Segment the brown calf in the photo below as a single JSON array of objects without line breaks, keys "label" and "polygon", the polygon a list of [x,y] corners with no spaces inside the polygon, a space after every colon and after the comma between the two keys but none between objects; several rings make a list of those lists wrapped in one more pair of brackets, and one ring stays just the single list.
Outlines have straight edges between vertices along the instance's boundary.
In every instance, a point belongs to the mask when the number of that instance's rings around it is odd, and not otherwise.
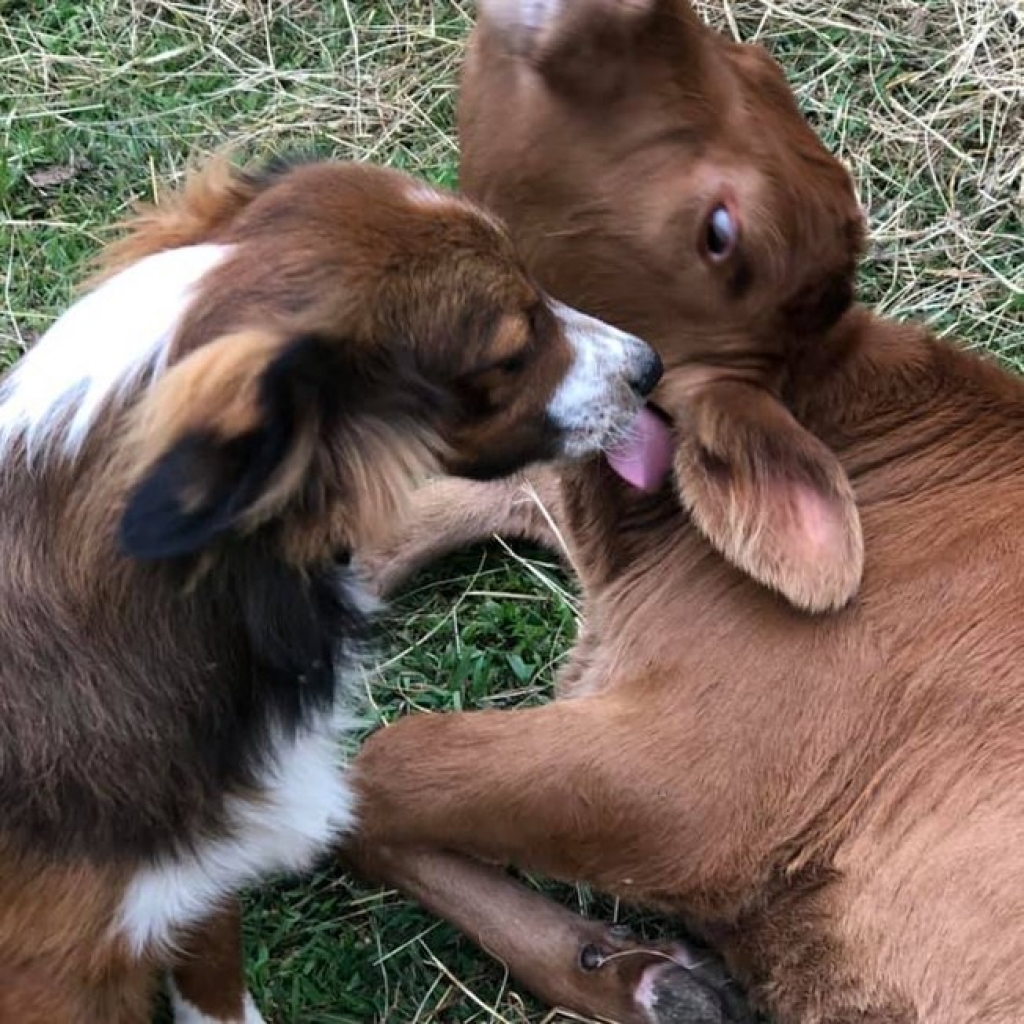
[{"label": "brown calf", "polygon": [[1011,1024],[1024,1019],[1024,615],[1024,384],[914,324],[893,323],[848,305],[861,225],[848,176],[806,127],[778,68],[759,48],[734,44],[705,29],[682,0],[485,1],[464,74],[461,116],[464,188],[506,217],[533,270],[554,294],[652,339],[668,369],[654,400],[675,425],[675,479],[652,496],[628,488],[599,460],[564,473],[529,474],[528,487],[441,483],[424,491],[406,536],[368,557],[388,586],[440,551],[499,531],[566,547],[585,596],[585,618],[573,656],[557,681],[563,699],[535,710],[410,717],[374,735],[356,760],[367,867],[459,923],[544,999],[629,1024],[745,1019],[677,949],[646,949],[571,916],[468,857],[589,883],[625,899],[684,915],[718,945],[756,1003],[782,1024]]}]

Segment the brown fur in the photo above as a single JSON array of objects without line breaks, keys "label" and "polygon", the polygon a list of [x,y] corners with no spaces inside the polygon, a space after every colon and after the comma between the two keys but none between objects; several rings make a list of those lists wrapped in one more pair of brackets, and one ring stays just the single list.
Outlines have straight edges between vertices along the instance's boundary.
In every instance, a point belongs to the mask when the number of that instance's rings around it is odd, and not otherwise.
[{"label": "brown fur", "polygon": [[756,385],[726,379],[691,393],[685,386],[676,397],[668,384],[659,398],[666,406],[679,411],[679,443],[674,464],[680,501],[709,541],[735,566],[789,598],[796,606],[817,612],[845,606],[858,591],[864,564],[863,538],[851,484],[835,456],[812,434],[805,430],[771,393]]},{"label": "brown fur", "polygon": [[104,248],[97,258],[97,271],[89,283],[96,284],[151,254],[209,240],[225,228],[259,193],[261,184],[258,178],[241,173],[224,153],[191,170],[181,191],[171,191],[152,204],[141,204],[130,219],[119,225],[125,234]]},{"label": "brown fur", "polygon": [[[0,848],[0,905],[7,937],[0,960],[0,1021],[22,1024],[94,1024],[98,1020],[119,1024],[144,1020],[152,995],[152,981],[146,964],[131,963],[124,950],[112,945],[106,932],[113,915],[115,895],[123,882],[114,871],[96,869],[83,861],[63,866],[10,847]],[[22,940],[11,944],[10,936]]]},{"label": "brown fur", "polygon": [[241,907],[236,903],[228,906],[193,937],[186,938],[177,957],[178,962],[174,972],[174,982],[182,998],[215,1020],[234,1021],[243,1019],[246,990],[240,966],[242,951],[241,922]]},{"label": "brown fur", "polygon": [[[359,756],[367,869],[421,895],[416,847],[449,850],[572,881],[683,915],[719,944],[737,975],[778,1024],[1013,1024],[1024,1018],[1024,776],[1021,600],[1024,596],[1024,384],[923,329],[843,308],[860,234],[847,176],[812,137],[769,57],[703,30],[684,2],[546,4],[557,20],[531,32],[515,0],[491,0],[470,49],[461,105],[464,186],[505,216],[539,278],[557,296],[652,338],[669,369],[656,399],[678,427],[677,483],[650,497],[628,489],[599,462],[560,474],[530,474],[554,521],[524,511],[511,485],[434,484],[390,549],[367,554],[390,585],[443,549],[507,529],[552,544],[563,537],[586,598],[583,628],[552,705],[524,711],[412,716],[374,735]],[[428,902],[501,955],[523,982],[548,999],[630,1024],[742,1019],[671,1011],[670,996],[694,977],[646,975],[656,997],[628,978],[610,995],[603,969],[580,972],[585,926],[559,932],[541,912],[491,913],[492,889],[452,856]],[[730,188],[744,231],[732,261],[710,264],[692,244],[708,202]],[[390,862],[372,853],[381,842],[404,851]],[[793,506],[796,483],[811,505]],[[815,618],[798,609],[841,609]],[[578,45],[585,59],[562,61]]]},{"label": "brown fur", "polygon": [[[311,164],[257,176],[215,164],[179,196],[142,215],[107,260],[113,270],[169,247],[209,241],[232,246],[222,263],[203,277],[170,343],[166,371],[108,401],[75,457],[53,442],[30,471],[23,439],[15,436],[0,459],[0,562],[0,1023],[11,1024],[138,1024],[147,1015],[155,967],[174,961],[162,947],[131,954],[112,930],[126,885],[139,869],[230,831],[227,798],[257,796],[275,735],[293,735],[329,712],[336,697],[335,658],[351,659],[362,638],[364,613],[345,587],[358,583],[346,562],[353,545],[372,543],[415,484],[441,469],[485,477],[558,452],[558,428],[547,408],[573,360],[570,342],[493,217],[393,172],[339,163]],[[212,964],[234,965],[213,987],[235,1006],[239,990],[236,922],[213,906],[209,923],[196,921],[178,981],[197,1000],[210,994]],[[638,389],[624,368],[622,380],[608,378],[609,396]],[[651,352],[637,344],[637,357],[656,367]]]},{"label": "brown fur", "polygon": [[[205,429],[225,445],[259,428],[259,391],[267,364],[287,351],[293,339],[281,331],[245,330],[220,337],[187,356],[163,377],[137,409],[129,446],[134,465],[149,467],[183,438]],[[321,551],[343,550],[380,541],[386,524],[402,513],[409,482],[423,480],[433,472],[445,450],[440,438],[425,430],[422,437],[412,425],[382,421],[353,424],[346,440],[346,461],[333,469],[344,473],[344,503],[314,523],[296,524],[286,541],[287,554],[297,562],[317,558]],[[305,429],[294,437],[288,455],[240,522],[241,529],[252,529],[281,514],[311,478],[325,473],[318,443],[324,424],[312,411]],[[199,506],[208,496],[199,491],[182,495],[183,505]],[[219,482],[213,474],[208,480],[192,480],[194,487]]]}]

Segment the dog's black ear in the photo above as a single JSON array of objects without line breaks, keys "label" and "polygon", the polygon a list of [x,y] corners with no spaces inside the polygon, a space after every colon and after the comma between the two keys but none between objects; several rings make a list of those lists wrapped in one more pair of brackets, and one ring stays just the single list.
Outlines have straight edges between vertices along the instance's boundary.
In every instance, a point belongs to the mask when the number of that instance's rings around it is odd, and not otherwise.
[{"label": "dog's black ear", "polygon": [[257,432],[227,441],[206,433],[196,433],[181,438],[152,465],[130,496],[121,521],[120,538],[122,549],[131,557],[142,560],[169,558],[196,553],[236,524],[267,483],[279,463],[274,457],[275,440],[264,437]]},{"label": "dog's black ear", "polygon": [[334,354],[327,344],[315,338],[288,339],[272,332],[248,331],[224,336],[190,354],[167,373],[143,401],[136,423],[134,477],[120,524],[119,537],[123,552],[136,559],[159,559],[195,554],[229,531],[250,529],[279,511],[305,481],[311,467]]},{"label": "dog's black ear", "polygon": [[801,609],[818,613],[843,607],[857,593],[863,572],[864,548],[861,525],[851,483],[835,455],[816,437],[803,427],[769,391],[746,383],[730,381],[709,384],[685,397],[673,411],[681,426],[675,464],[678,491],[683,505],[689,510],[696,525],[727,560]]},{"label": "dog's black ear", "polygon": [[[555,87],[584,92],[597,96],[607,94],[618,82],[623,63],[628,59],[636,33],[649,22],[657,5],[655,0],[480,0],[481,21],[497,36],[508,51],[530,60]],[[680,17],[691,16],[687,8]]]}]

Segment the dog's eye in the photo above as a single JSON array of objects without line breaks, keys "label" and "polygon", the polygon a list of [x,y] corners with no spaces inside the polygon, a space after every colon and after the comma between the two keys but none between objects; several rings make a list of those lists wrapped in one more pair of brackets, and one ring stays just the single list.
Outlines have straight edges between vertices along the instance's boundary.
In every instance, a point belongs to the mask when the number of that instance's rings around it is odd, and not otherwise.
[{"label": "dog's eye", "polygon": [[705,250],[709,258],[715,262],[721,262],[729,256],[735,247],[738,233],[733,215],[725,205],[719,204],[713,208],[706,221],[703,241]]},{"label": "dog's eye", "polygon": [[504,377],[517,374],[526,368],[527,355],[524,351],[517,353],[475,368],[467,375],[467,379],[478,381],[488,379],[493,383],[496,376]]},{"label": "dog's eye", "polygon": [[512,374],[520,372],[525,366],[526,358],[522,352],[502,360],[496,364],[498,369],[506,373]]}]

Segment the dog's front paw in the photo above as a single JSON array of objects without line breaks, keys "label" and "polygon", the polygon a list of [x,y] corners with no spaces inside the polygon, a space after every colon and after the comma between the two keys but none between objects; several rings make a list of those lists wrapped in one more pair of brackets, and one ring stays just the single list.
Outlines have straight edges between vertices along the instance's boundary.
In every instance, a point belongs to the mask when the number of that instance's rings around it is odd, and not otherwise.
[{"label": "dog's front paw", "polygon": [[224,1016],[222,1012],[212,1007],[201,1008],[184,997],[172,980],[168,978],[168,988],[174,1024],[267,1024],[250,993],[245,991],[240,1012]]}]

